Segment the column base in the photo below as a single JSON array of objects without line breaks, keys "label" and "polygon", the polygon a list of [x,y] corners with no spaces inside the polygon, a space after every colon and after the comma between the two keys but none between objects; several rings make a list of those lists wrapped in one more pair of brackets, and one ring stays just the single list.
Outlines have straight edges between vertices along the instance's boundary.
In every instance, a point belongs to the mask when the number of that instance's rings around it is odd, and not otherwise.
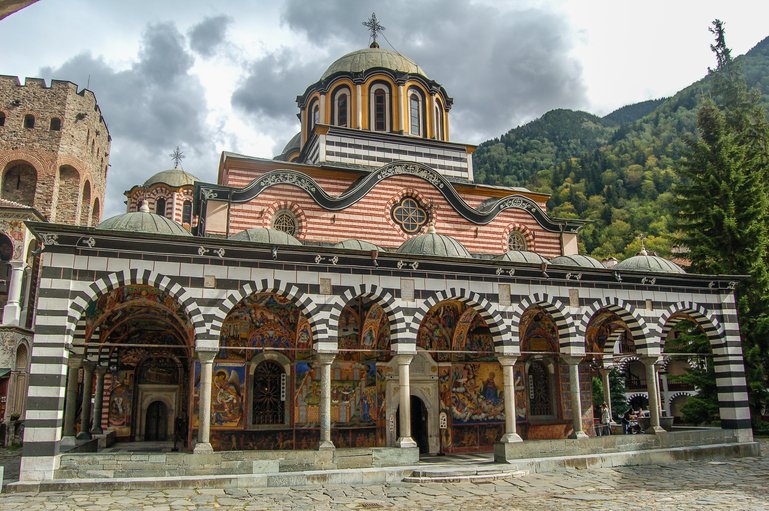
[{"label": "column base", "polygon": [[399,437],[396,442],[397,447],[402,448],[414,448],[418,447],[417,443],[410,437]]},{"label": "column base", "polygon": [[660,426],[651,426],[645,430],[644,433],[649,434],[663,434],[668,432],[665,429]]},{"label": "column base", "polygon": [[578,431],[580,432],[574,432],[569,435],[570,440],[571,439],[575,439],[579,440],[588,439],[589,437],[587,434],[582,431]]},{"label": "column base", "polygon": [[195,454],[206,454],[214,452],[212,447],[210,443],[206,442],[200,442],[195,445],[193,452]]},{"label": "column base", "polygon": [[91,435],[101,435],[104,433],[101,427],[97,428],[94,428],[90,430]]},{"label": "column base", "polygon": [[510,463],[521,458],[522,439],[521,441],[519,436],[519,441],[499,441],[494,443],[494,461],[497,463]]},{"label": "column base", "polygon": [[322,441],[319,443],[318,450],[334,450],[335,446],[332,441],[328,440],[329,441]]},{"label": "column base", "polygon": [[505,444],[510,443],[516,443],[521,442],[523,441],[521,437],[516,433],[507,433],[502,436],[498,442],[499,443]]},{"label": "column base", "polygon": [[78,440],[90,440],[92,439],[92,435],[88,432],[81,432],[76,435],[78,436],[74,437]]},{"label": "column base", "polygon": [[76,440],[74,436],[63,436],[60,441],[60,445],[63,446],[73,446],[76,444]]}]

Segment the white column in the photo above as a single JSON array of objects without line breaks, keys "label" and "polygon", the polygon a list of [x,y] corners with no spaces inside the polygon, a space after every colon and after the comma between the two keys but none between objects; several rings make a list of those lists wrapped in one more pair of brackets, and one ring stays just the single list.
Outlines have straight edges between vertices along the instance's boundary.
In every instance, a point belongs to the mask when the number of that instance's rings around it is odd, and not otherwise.
[{"label": "white column", "polygon": [[96,380],[93,415],[93,424],[91,430],[91,434],[102,434],[103,430],[101,426],[103,407],[104,379],[107,369],[105,366],[97,366],[95,370],[96,376]]},{"label": "white column", "polygon": [[670,401],[668,381],[668,377],[667,373],[660,373],[660,377],[661,389],[660,393],[661,401],[661,407],[664,412],[664,416],[671,416]]},{"label": "white column", "polygon": [[[409,129],[407,121],[408,117],[407,112],[407,104],[408,104],[406,96],[405,86],[402,84],[398,86],[398,105],[399,119],[400,127],[392,125],[391,129],[394,131],[402,130],[402,133],[407,134],[409,133]],[[394,124],[394,118],[393,121]]]},{"label": "white column", "polygon": [[95,364],[89,361],[83,361],[84,376],[83,377],[83,389],[80,420],[81,424],[80,431],[76,438],[79,440],[90,440],[92,437],[90,431],[90,423],[92,412],[91,404],[93,385],[93,375]]},{"label": "white column", "polygon": [[611,395],[610,378],[611,368],[602,368],[599,370],[602,378],[603,388],[603,394],[604,400],[608,407],[610,420],[613,421],[612,406]]},{"label": "white column", "polygon": [[75,435],[75,425],[77,398],[78,380],[78,375],[82,360],[74,355],[71,355],[67,363],[68,370],[65,399],[65,410],[63,422],[62,443],[74,443]]},{"label": "white column", "polygon": [[21,293],[24,271],[26,264],[21,261],[13,261],[9,263],[11,269],[11,273],[8,291],[8,300],[3,310],[3,324],[8,325],[19,325],[21,313]]},{"label": "white column", "polygon": [[660,358],[656,357],[644,357],[642,361],[644,363],[646,371],[647,389],[649,403],[650,419],[650,426],[645,432],[654,434],[665,433],[665,430],[660,425],[660,413],[656,365]]},{"label": "white column", "polygon": [[399,403],[400,435],[397,441],[398,447],[405,448],[411,448],[418,446],[411,436],[411,417],[410,410],[411,406],[410,393],[410,363],[413,358],[413,354],[401,354],[394,357],[398,365],[399,385]]},{"label": "white column", "polygon": [[198,351],[197,353],[201,366],[199,405],[199,420],[198,439],[194,449],[194,453],[209,453],[214,451],[210,443],[210,427],[212,384],[213,362],[217,352],[215,351]]},{"label": "white column", "polygon": [[510,356],[501,356],[498,361],[502,367],[504,388],[505,433],[499,441],[503,443],[510,443],[521,442],[522,438],[517,433],[515,396],[514,375],[514,368],[517,358]]},{"label": "white column", "polygon": [[326,118],[326,94],[320,94],[319,105],[319,112],[320,118],[319,123],[324,124],[331,124]]},{"label": "white column", "polygon": [[316,361],[320,364],[321,372],[320,418],[320,435],[319,450],[330,449],[334,449],[335,447],[331,439],[331,366],[336,354],[324,353],[322,354],[316,354]]},{"label": "white column", "polygon": [[582,421],[582,412],[580,391],[579,368],[579,364],[582,359],[578,357],[571,357],[566,360],[569,366],[569,379],[572,415],[573,432],[569,438],[582,439],[588,438],[587,434],[583,432]]}]

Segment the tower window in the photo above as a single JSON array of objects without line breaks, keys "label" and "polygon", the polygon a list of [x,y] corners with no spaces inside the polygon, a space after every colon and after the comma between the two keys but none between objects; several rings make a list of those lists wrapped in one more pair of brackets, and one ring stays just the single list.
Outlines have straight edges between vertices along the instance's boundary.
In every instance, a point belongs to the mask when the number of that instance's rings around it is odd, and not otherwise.
[{"label": "tower window", "polygon": [[50,130],[55,131],[60,131],[61,129],[61,119],[57,118],[52,118],[50,122]]},{"label": "tower window", "polygon": [[416,93],[412,93],[409,98],[410,106],[410,134],[412,135],[421,136],[421,99]]},{"label": "tower window", "polygon": [[293,213],[287,210],[281,210],[276,213],[272,222],[272,227],[277,230],[284,232],[292,236],[296,236],[299,230],[297,220]]},{"label": "tower window", "polygon": [[508,240],[508,249],[518,251],[527,251],[527,242],[525,237],[523,233],[517,230],[515,230],[510,233]]},{"label": "tower window", "polygon": [[182,223],[191,225],[192,221],[192,201],[187,200],[183,202]]},{"label": "tower window", "polygon": [[396,224],[407,234],[416,234],[427,222],[429,218],[427,210],[420,204],[418,200],[412,197],[405,197],[395,205],[392,210],[392,217]]},{"label": "tower window", "polygon": [[2,112],[0,112],[0,127],[4,126],[5,124],[5,114]]},{"label": "tower window", "polygon": [[35,125],[35,118],[32,114],[28,114],[24,116],[24,120],[23,122],[24,128],[29,129],[33,129]]},{"label": "tower window", "polygon": [[166,199],[164,198],[158,198],[156,201],[155,213],[161,216],[165,216],[166,212]]},{"label": "tower window", "polygon": [[369,129],[376,131],[390,131],[391,127],[390,112],[390,91],[389,86],[381,83],[374,84],[370,91],[370,96]]}]

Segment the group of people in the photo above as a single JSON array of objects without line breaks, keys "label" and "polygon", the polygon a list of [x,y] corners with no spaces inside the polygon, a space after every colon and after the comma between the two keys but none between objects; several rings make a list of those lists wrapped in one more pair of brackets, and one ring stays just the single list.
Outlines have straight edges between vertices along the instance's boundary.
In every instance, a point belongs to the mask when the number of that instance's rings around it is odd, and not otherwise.
[{"label": "group of people", "polygon": [[[623,434],[637,434],[643,431],[639,422],[639,418],[647,417],[649,412],[644,410],[640,407],[636,411],[631,407],[623,414],[621,422],[623,427]],[[604,402],[601,407],[600,426],[597,430],[597,436],[606,436],[611,434],[611,423],[612,425],[611,413],[606,402]]]}]

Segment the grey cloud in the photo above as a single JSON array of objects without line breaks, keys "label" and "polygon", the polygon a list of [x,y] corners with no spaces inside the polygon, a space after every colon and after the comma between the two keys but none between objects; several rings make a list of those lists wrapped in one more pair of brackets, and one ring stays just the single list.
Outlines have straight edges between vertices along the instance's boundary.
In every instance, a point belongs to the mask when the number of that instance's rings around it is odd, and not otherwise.
[{"label": "grey cloud", "polygon": [[[57,68],[48,67],[41,70],[41,77],[71,80],[83,87],[90,81],[90,89],[94,91],[113,138],[110,160],[112,166],[108,182],[108,213],[119,213],[123,201],[122,192],[160,170],[171,166],[169,154],[178,144],[187,155],[185,169],[203,179],[215,179],[215,149],[213,141],[217,135],[206,123],[207,108],[204,90],[198,79],[188,73],[194,61],[186,46],[184,37],[173,24],[150,24],[144,34],[138,60],[125,70],[115,70],[101,58],[86,53],[75,56]],[[200,175],[206,169],[212,176]],[[206,161],[205,167],[197,162]]]},{"label": "grey cloud", "polygon": [[250,63],[242,81],[232,96],[232,105],[243,112],[250,118],[252,124],[261,131],[268,133],[279,140],[273,152],[277,155],[288,140],[300,127],[296,115],[298,111],[294,98],[303,92],[305,88],[319,79],[324,65],[316,62],[308,63],[301,62],[301,55],[295,50],[284,48]]},{"label": "grey cloud", "polygon": [[[346,43],[348,51],[367,46],[369,34],[361,24],[374,10],[382,24],[387,27],[384,34],[397,50],[415,60],[430,77],[439,81],[456,100],[452,115],[452,139],[479,142],[508,130],[524,120],[558,107],[578,108],[588,103],[579,64],[567,54],[571,51],[570,27],[554,13],[544,10],[507,11],[495,7],[473,4],[465,0],[391,1],[386,4],[370,0],[351,3],[342,1],[308,2],[288,0],[283,15],[283,21],[294,30],[304,33],[310,42],[320,45]],[[387,40],[380,38],[381,47],[389,48]]]},{"label": "grey cloud", "polygon": [[223,15],[212,17],[208,17],[193,27],[188,33],[190,45],[191,49],[202,56],[206,57],[210,57],[214,55],[221,44],[225,42],[227,29],[233,20],[230,16]]}]

